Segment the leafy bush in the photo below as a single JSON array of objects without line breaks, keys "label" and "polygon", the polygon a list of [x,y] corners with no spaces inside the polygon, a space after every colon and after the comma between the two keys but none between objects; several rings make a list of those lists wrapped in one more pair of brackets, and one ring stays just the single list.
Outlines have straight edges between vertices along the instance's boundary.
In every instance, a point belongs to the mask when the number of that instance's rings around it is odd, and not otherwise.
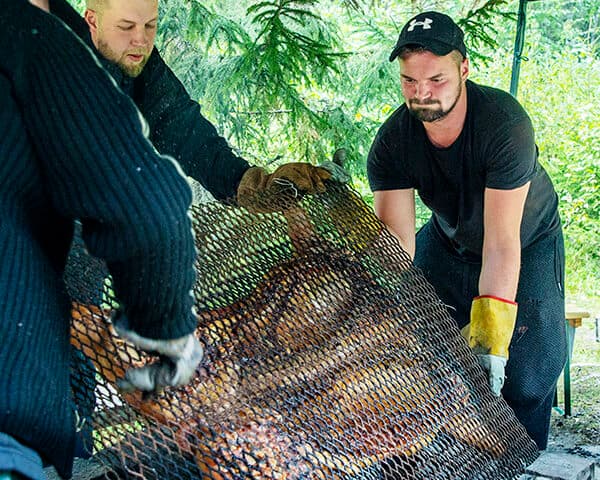
[{"label": "leafy bush", "polygon": [[[600,297],[600,142],[600,117],[597,110],[600,105],[600,63],[590,45],[581,44],[578,49],[560,51],[550,58],[534,50],[522,67],[518,98],[528,111],[534,123],[538,145],[540,149],[540,160],[552,178],[559,197],[559,207],[564,227],[567,256],[567,293],[573,297],[582,293],[592,297]],[[482,81],[501,78],[509,78],[509,70],[499,61],[493,63],[480,77]]]}]

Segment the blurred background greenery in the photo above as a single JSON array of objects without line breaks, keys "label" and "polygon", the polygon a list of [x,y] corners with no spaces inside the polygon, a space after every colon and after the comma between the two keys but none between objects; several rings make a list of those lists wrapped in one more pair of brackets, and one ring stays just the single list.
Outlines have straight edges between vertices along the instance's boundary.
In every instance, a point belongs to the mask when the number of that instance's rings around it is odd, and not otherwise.
[{"label": "blurred background greenery", "polygon": [[[397,66],[387,60],[402,25],[417,11],[436,9],[450,14],[464,27],[474,81],[509,90],[519,0],[390,1],[386,0],[268,0],[261,2],[241,0],[162,0],[157,47],[191,94],[202,106],[204,115],[213,122],[238,153],[253,163],[273,167],[283,162],[301,160],[316,163],[330,158],[335,148],[347,148],[347,167],[353,176],[353,185],[369,203],[373,201],[365,176],[366,156],[379,125],[402,103]],[[527,3],[527,25],[518,96],[534,121],[541,162],[552,177],[559,194],[567,251],[567,290],[570,300],[600,312],[600,3],[595,0],[540,0]],[[428,218],[424,207],[418,206],[419,223]],[[84,0],[70,0],[82,12]]]}]

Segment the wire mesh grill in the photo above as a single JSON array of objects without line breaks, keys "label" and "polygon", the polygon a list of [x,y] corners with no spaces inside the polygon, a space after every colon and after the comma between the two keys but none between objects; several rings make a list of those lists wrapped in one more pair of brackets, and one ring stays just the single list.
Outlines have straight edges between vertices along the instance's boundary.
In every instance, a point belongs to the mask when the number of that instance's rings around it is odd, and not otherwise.
[{"label": "wire mesh grill", "polygon": [[197,266],[198,279],[194,292],[198,314],[197,334],[205,346],[205,357],[191,385],[151,395],[119,393],[114,385],[127,369],[153,360],[116,337],[109,322],[116,303],[104,265],[86,255],[82,244],[75,245],[66,279],[73,301],[72,342],[74,349],[73,388],[81,432],[96,459],[111,468],[107,478],[232,479],[511,479],[536,458],[537,450],[506,404],[489,393],[485,377],[442,303],[406,254],[355,192],[342,185],[330,185],[326,193],[295,198],[280,195],[278,205],[269,197],[253,212],[215,202],[192,207],[198,255]]}]

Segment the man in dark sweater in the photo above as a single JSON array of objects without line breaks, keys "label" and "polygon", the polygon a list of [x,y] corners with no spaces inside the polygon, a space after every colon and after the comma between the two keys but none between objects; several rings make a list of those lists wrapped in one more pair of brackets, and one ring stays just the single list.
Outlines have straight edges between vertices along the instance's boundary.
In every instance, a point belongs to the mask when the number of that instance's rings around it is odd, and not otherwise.
[{"label": "man in dark sweater", "polygon": [[[547,174],[539,163],[531,120],[516,100],[505,92],[468,81],[469,66],[462,31],[448,16],[437,12],[426,12],[416,16],[405,25],[389,60],[399,60],[402,91],[405,101],[381,127],[373,143],[368,159],[368,175],[377,214],[396,236],[433,285],[466,337],[487,374],[490,387],[495,395],[502,394],[540,449],[546,448],[551,408],[556,382],[565,362],[564,289],[564,251],[557,195]],[[415,190],[433,213],[429,222],[415,235]]]},{"label": "man in dark sweater", "polygon": [[253,167],[233,152],[223,137],[219,136],[215,128],[202,114],[198,102],[192,100],[184,87],[169,67],[164,62],[154,44],[158,19],[158,0],[88,0],[84,19],[64,0],[50,0],[50,11],[60,18],[92,48],[98,53],[99,60],[123,91],[131,97],[149,124],[151,141],[160,152],[174,157],[187,175],[197,181],[218,200],[237,200],[243,206],[252,204],[251,193],[280,177],[310,191],[324,188],[321,180],[330,176],[326,170],[304,163],[291,163],[283,165],[270,175],[261,167]]},{"label": "man in dark sweater", "polygon": [[91,253],[106,261],[121,308],[112,322],[119,333],[141,348],[156,351],[169,358],[169,362],[156,362],[150,371],[129,370],[125,380],[131,388],[139,387],[140,379],[151,381],[150,389],[182,385],[190,379],[202,357],[202,348],[193,334],[196,324],[190,292],[193,284],[195,251],[188,210],[191,199],[190,189],[175,160],[159,156],[144,134],[147,128],[133,102],[119,91],[87,47],[55,18],[24,0],[0,0],[0,79],[0,243],[2,254],[0,269],[0,475],[7,471],[21,478],[42,479],[41,459],[54,465],[62,476],[70,476],[75,429],[69,378],[70,345],[69,340],[70,306],[62,276],[76,218],[81,219],[85,241]]},{"label": "man in dark sweater", "polygon": [[[43,478],[39,458],[54,465],[62,475],[69,476],[75,439],[73,405],[69,384],[69,330],[70,304],[62,278],[75,218],[82,220],[82,236],[91,254],[106,260],[122,309],[113,320],[118,333],[143,349],[155,351],[171,359],[147,369],[127,371],[124,387],[150,390],[186,383],[202,357],[202,348],[192,334],[197,321],[192,313],[192,297],[194,245],[187,210],[191,200],[190,189],[177,163],[169,157],[160,157],[143,133],[149,128],[130,99],[115,88],[115,80],[102,69],[90,50],[55,18],[30,5],[26,0],[0,0],[0,49],[11,54],[0,56],[1,213],[0,243],[4,253],[0,268],[0,366],[0,450],[0,471],[16,471],[29,478]],[[154,77],[146,79],[137,101],[145,110],[157,145],[174,145],[170,153],[186,165],[187,173],[204,182],[218,199],[237,197],[240,203],[252,207],[254,194],[270,187],[280,176],[294,182],[305,190],[323,189],[328,173],[307,164],[286,165],[272,176],[236,157],[210,124],[199,115],[199,109],[156,55],[159,68],[148,72],[161,76],[165,71],[172,82],[151,99],[144,93],[146,86],[154,93]],[[164,100],[173,110],[163,110],[156,100]]]},{"label": "man in dark sweater", "polygon": [[[159,152],[170,155],[177,160],[186,174],[198,182],[219,201],[234,200],[241,206],[252,207],[254,203],[254,194],[268,189],[282,180],[291,182],[294,186],[306,191],[324,190],[323,180],[329,178],[330,172],[306,163],[287,163],[270,175],[262,168],[252,166],[234,153],[223,137],[219,136],[215,128],[202,114],[198,102],[191,99],[184,87],[163,60],[154,45],[158,18],[158,0],[88,0],[84,19],[64,0],[50,0],[50,11],[65,22],[97,55],[99,60],[118,85],[135,103],[147,121],[150,129],[149,138]],[[90,288],[99,295],[103,280],[96,269],[96,278],[89,278],[90,283],[95,283],[98,288]],[[77,264],[92,263],[91,257],[79,254]],[[91,299],[76,297],[85,302]],[[83,252],[82,247],[72,252]],[[77,235],[74,241],[81,242]]]}]

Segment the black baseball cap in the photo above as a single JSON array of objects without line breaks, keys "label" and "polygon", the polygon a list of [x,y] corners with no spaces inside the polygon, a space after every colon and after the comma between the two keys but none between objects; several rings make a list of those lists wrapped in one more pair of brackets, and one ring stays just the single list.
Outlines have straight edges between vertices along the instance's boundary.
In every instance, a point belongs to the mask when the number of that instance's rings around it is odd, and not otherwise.
[{"label": "black baseball cap", "polygon": [[466,58],[466,48],[464,42],[464,34],[460,27],[447,15],[433,11],[429,11],[417,15],[407,22],[400,34],[397,43],[390,55],[389,60],[394,61],[404,47],[410,45],[416,45],[428,50],[437,55],[442,56],[446,55],[453,50],[458,50]]}]

